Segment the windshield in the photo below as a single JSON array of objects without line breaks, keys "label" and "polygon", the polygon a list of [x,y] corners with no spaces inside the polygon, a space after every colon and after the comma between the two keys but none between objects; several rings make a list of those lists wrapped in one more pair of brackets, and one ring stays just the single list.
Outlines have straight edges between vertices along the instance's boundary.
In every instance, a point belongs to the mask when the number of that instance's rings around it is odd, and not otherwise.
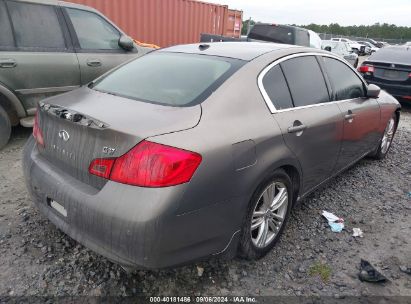
[{"label": "windshield", "polygon": [[197,104],[202,102],[240,67],[244,64],[244,61],[228,58],[193,54],[177,53],[154,52],[153,53],[143,56],[115,70],[97,82],[93,87],[95,90],[140,101],[171,106],[188,106]]}]

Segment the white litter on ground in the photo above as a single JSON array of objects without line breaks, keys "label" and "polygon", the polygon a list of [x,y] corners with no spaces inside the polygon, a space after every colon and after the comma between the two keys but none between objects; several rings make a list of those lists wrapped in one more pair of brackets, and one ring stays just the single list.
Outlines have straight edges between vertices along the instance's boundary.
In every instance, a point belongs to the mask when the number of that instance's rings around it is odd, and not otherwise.
[{"label": "white litter on ground", "polygon": [[363,237],[363,233],[361,229],[359,228],[353,228],[353,235],[351,236],[355,237],[359,237],[361,238]]},{"label": "white litter on ground", "polygon": [[338,217],[332,213],[328,212],[323,210],[322,213],[323,216],[327,219],[328,223],[331,228],[332,231],[337,233],[341,232],[344,227],[344,221],[343,219]]}]

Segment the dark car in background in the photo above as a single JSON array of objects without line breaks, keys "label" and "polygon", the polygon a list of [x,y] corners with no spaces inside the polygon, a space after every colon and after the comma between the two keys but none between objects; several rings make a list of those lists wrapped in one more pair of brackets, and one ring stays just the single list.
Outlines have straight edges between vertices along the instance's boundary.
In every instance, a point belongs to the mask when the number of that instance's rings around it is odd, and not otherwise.
[{"label": "dark car in background", "polygon": [[72,90],[91,81],[116,66],[133,58],[143,55],[152,49],[142,47],[136,44],[114,24],[103,15],[94,9],[81,5],[50,0],[0,0],[0,150],[8,141],[12,127],[20,124],[25,127],[33,127],[34,115],[38,102],[44,98]]},{"label": "dark car in background", "polygon": [[202,42],[234,42],[232,41],[241,42],[247,41],[252,42],[268,42],[304,46],[321,49],[321,39],[319,35],[313,31],[294,26],[278,24],[264,23],[257,23],[251,27],[250,31],[247,36],[243,36],[240,38],[235,38],[226,36],[202,33],[199,40]]},{"label": "dark car in background", "polygon": [[396,97],[402,98],[411,102],[411,47],[405,46],[391,46],[382,48],[377,52],[370,56],[358,69],[368,83],[377,85],[391,94]]},{"label": "dark car in background", "polygon": [[259,259],[271,250],[283,231],[293,206],[325,182],[368,154],[380,160],[388,153],[399,119],[400,104],[394,98],[374,85],[367,85],[355,69],[344,60],[329,52],[284,44],[245,42],[226,42],[222,43],[183,45],[154,51],[120,67],[90,84],[74,91],[42,101],[38,110],[33,135],[25,146],[23,168],[28,189],[39,210],[63,231],[84,245],[118,263],[130,267],[158,268],[177,265],[212,256],[240,256],[249,259]]}]

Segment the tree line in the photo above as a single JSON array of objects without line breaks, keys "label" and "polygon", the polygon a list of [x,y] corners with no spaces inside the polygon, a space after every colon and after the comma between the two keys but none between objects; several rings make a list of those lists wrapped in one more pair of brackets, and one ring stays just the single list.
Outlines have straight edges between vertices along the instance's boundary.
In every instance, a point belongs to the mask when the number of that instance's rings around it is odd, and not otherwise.
[{"label": "tree line", "polygon": [[[381,24],[380,23],[376,23],[372,25],[365,25],[341,26],[337,23],[332,23],[328,25],[320,25],[312,23],[308,25],[293,25],[308,29],[318,33],[324,33],[336,35],[350,36],[375,38],[384,39],[394,39],[411,40],[411,27],[399,26],[392,24],[385,23]],[[243,23],[242,34],[245,35],[247,34],[248,24],[249,20],[245,20]],[[257,23],[253,20],[251,20],[251,25]]]}]

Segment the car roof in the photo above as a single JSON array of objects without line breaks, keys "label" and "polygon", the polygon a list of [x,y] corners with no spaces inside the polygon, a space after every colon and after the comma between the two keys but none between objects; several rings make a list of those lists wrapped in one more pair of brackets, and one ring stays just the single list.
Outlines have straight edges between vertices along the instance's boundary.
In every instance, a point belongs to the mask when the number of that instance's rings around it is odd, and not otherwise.
[{"label": "car roof", "polygon": [[186,53],[195,54],[201,54],[213,56],[227,57],[246,61],[250,61],[266,53],[287,48],[298,48],[299,46],[284,44],[257,42],[213,42],[211,43],[201,43],[181,45],[174,46],[158,50],[160,52]]}]

